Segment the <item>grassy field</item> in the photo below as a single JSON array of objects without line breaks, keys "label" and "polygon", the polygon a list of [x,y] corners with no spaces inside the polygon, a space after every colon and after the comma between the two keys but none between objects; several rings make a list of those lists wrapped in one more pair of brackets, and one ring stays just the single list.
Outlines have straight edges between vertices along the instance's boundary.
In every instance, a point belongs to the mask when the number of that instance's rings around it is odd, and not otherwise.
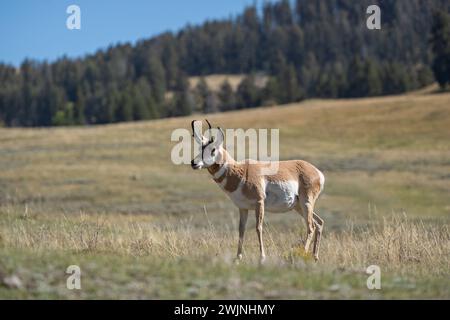
[{"label": "grassy field", "polygon": [[[326,220],[320,260],[317,264],[295,247],[306,231],[302,220],[297,213],[267,214],[264,233],[268,257],[267,263],[260,267],[257,262],[257,244],[254,219],[249,219],[244,260],[237,266],[233,261],[237,245],[237,210],[205,172],[194,172],[188,165],[174,166],[170,160],[172,130],[182,127],[188,129],[194,117],[82,128],[24,129],[0,129],[0,298],[262,298],[312,299],[317,298],[367,298],[371,299],[408,298],[450,298],[450,94],[433,94],[427,91],[398,96],[348,100],[313,100],[286,106],[256,109],[207,116],[212,123],[227,128],[280,128],[281,159],[305,159],[315,164],[325,173],[327,185],[315,209]],[[379,265],[382,273],[382,290],[367,290],[365,269],[370,265]],[[82,290],[67,290],[65,269],[70,265],[80,265]]]}]

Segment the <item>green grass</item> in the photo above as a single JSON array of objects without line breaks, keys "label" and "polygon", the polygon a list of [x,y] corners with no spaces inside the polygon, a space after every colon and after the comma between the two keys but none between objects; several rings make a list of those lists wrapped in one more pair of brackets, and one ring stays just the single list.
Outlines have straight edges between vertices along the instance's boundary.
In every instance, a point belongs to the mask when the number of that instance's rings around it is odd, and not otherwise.
[{"label": "green grass", "polygon": [[[55,218],[53,214],[19,214],[8,210],[1,221],[0,258],[0,277],[15,275],[22,281],[19,287],[0,286],[0,297],[6,298],[127,299],[159,298],[166,299],[250,298],[295,299],[334,298],[449,298],[448,289],[450,282],[448,275],[450,238],[448,227],[417,223],[404,218],[391,219],[370,228],[360,227],[337,231],[330,231],[323,241],[322,260],[317,263],[294,245],[300,233],[300,228],[266,223],[266,243],[269,256],[265,265],[259,266],[255,234],[249,233],[244,260],[237,265],[234,261],[235,245],[232,222],[224,223],[220,229],[215,223],[208,224],[203,217],[188,219],[169,218],[164,221],[143,215],[74,215]],[[382,290],[367,290],[365,269],[372,264],[379,265],[382,271]],[[81,269],[81,290],[67,290],[65,269],[70,265],[78,265]]]},{"label": "green grass", "polygon": [[[10,259],[1,267],[5,270],[17,273],[17,265],[33,265],[32,270],[23,268],[18,272],[26,285],[19,289],[7,289],[0,286],[0,296],[9,298],[72,299],[172,299],[209,299],[213,298],[236,299],[340,299],[440,298],[448,298],[448,288],[450,284],[448,278],[425,275],[419,278],[408,276],[399,276],[394,273],[382,274],[382,290],[368,290],[366,286],[367,275],[361,270],[332,269],[320,268],[313,264],[284,266],[270,265],[259,268],[255,263],[247,263],[239,265],[230,265],[206,256],[193,259],[186,258],[154,259],[147,257],[136,258],[128,256],[108,255],[101,253],[71,254],[66,252],[38,253],[24,251],[10,253]],[[81,283],[81,290],[67,290],[65,268],[74,263],[82,266]]]},{"label": "green grass", "polygon": [[[237,266],[233,261],[237,244],[237,210],[205,172],[193,172],[188,165],[175,167],[170,160],[172,130],[181,127],[189,129],[192,117],[83,128],[28,129],[0,129],[0,298],[177,298],[287,298],[292,299],[345,298],[449,298],[450,242],[450,94],[421,93],[379,98],[339,100],[313,100],[287,106],[256,109],[209,116],[210,121],[225,128],[280,128],[280,152],[282,159],[304,159],[312,162],[324,171],[326,178],[325,192],[318,201],[316,210],[326,221],[320,261],[316,264],[294,247],[304,235],[303,223],[298,213],[267,214],[264,234],[269,261],[263,266],[258,265],[258,251],[253,219],[249,219],[244,261]],[[73,264],[80,265],[82,272],[82,290],[66,290],[66,267]],[[365,269],[372,264],[380,265],[382,272],[382,290],[367,290]],[[4,279],[16,274],[22,284],[17,288],[6,285]]]}]

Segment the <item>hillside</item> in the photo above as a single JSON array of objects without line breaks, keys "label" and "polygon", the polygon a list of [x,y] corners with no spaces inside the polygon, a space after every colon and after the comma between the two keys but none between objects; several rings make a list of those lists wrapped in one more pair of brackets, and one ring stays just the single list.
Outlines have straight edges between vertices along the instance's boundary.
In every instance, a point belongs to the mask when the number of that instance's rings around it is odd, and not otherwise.
[{"label": "hillside", "polygon": [[[385,212],[406,210],[410,215],[441,216],[448,214],[448,178],[445,173],[448,163],[450,94],[423,94],[419,94],[351,100],[310,100],[299,104],[209,115],[210,122],[225,128],[280,128],[281,159],[303,158],[312,162],[327,173],[327,192],[320,204],[331,216],[366,216],[368,203]],[[2,171],[0,199],[3,203],[22,204],[57,212],[64,202],[64,210],[68,212],[110,210],[121,212],[159,214],[173,213],[178,214],[192,213],[195,207],[207,199],[211,208],[229,208],[224,196],[217,190],[208,188],[210,184],[205,174],[191,172],[188,166],[175,166],[169,161],[170,150],[175,144],[170,142],[170,132],[176,128],[190,128],[190,118],[175,118],[164,120],[84,128],[32,129],[0,129],[0,167]],[[189,197],[200,189],[202,196]],[[193,177],[198,179],[195,185],[190,184]],[[336,208],[336,202],[344,206]],[[173,188],[176,180],[179,187]]]},{"label": "hillside", "polygon": [[[188,165],[176,166],[170,162],[170,133],[176,128],[190,128],[191,117],[102,126],[43,129],[0,129],[0,275],[16,275],[23,281],[24,288],[11,288],[0,284],[0,297],[47,298],[78,298],[82,297],[111,298],[371,298],[449,298],[448,290],[450,187],[450,94],[418,93],[378,98],[335,100],[312,100],[281,107],[263,108],[210,115],[209,121],[225,128],[279,128],[282,159],[302,158],[311,161],[324,171],[326,178],[325,190],[316,208],[326,222],[321,261],[316,265],[291,248],[304,232],[303,222],[297,214],[266,215],[265,234],[269,258],[267,266],[258,269],[256,239],[253,219],[249,219],[245,262],[238,267],[232,264],[237,242],[237,211],[205,172],[194,172]],[[65,268],[71,264],[80,264],[84,273],[83,290],[76,292],[65,289]],[[364,269],[371,264],[380,265],[383,271],[383,290],[375,292],[366,289]]]},{"label": "hillside", "polygon": [[[446,38],[431,36],[432,25],[441,21],[432,15],[435,11],[449,12],[449,0],[422,1],[418,0],[363,0],[359,1],[343,0],[316,1],[300,0],[281,0],[247,7],[241,13],[227,19],[208,21],[196,26],[188,25],[177,32],[168,32],[130,44],[111,45],[107,48],[77,59],[62,58],[52,62],[25,59],[19,68],[0,63],[0,125],[26,127],[117,123],[187,115],[200,111],[206,113],[296,102],[312,98],[342,98],[376,96],[401,93],[420,88],[433,82],[431,45],[446,44]],[[235,93],[227,87],[222,94],[207,90],[199,93],[189,88],[189,77],[218,75],[249,75],[248,81],[241,81]],[[371,30],[366,27],[368,5],[378,4],[383,15],[381,30]],[[268,78],[263,87],[253,85],[252,74],[265,74]],[[442,79],[446,78],[446,48],[439,70],[444,67]]]}]

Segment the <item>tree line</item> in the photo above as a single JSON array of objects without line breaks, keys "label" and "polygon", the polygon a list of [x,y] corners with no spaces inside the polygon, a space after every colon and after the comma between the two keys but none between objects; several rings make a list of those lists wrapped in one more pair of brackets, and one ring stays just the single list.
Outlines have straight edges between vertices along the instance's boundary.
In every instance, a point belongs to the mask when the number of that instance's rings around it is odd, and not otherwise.
[{"label": "tree line", "polygon": [[[63,57],[52,63],[25,60],[18,68],[0,63],[0,122],[7,126],[41,126],[99,124],[187,115],[193,112],[214,112],[294,102],[313,97],[333,98],[373,96],[400,93],[427,85],[434,81],[433,72],[444,87],[449,81],[449,24],[448,20],[449,0],[424,1],[420,0],[316,0],[283,0],[275,3],[267,2],[262,7],[248,6],[241,14],[228,19],[207,21],[197,26],[188,25],[176,33],[169,32],[136,43],[115,45],[82,58],[72,59]],[[211,90],[203,79],[193,89],[189,84],[188,76],[204,76],[211,74],[247,74],[236,90],[225,80],[218,91]],[[380,5],[382,15],[382,30],[369,30],[366,26],[366,7],[372,4]]]}]

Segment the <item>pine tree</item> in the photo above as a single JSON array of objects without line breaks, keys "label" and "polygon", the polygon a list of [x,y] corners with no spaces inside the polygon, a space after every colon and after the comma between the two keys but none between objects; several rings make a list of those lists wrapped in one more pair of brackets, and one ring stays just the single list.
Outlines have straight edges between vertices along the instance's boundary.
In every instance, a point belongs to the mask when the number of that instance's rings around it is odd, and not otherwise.
[{"label": "pine tree", "polygon": [[260,35],[259,34],[259,19],[255,5],[245,9],[243,15],[243,21],[244,41],[243,46],[241,49],[241,56],[242,70],[247,73],[251,72],[255,70],[257,66],[257,50],[259,42]]},{"label": "pine tree", "polygon": [[146,101],[144,97],[139,91],[135,90],[132,91],[134,92],[133,99],[133,119],[136,120],[145,120],[150,118],[149,110],[147,108]]},{"label": "pine tree", "polygon": [[425,65],[421,65],[423,66],[420,66],[418,71],[417,78],[419,86],[422,87],[432,84],[434,81],[434,75],[432,70],[429,66]]},{"label": "pine tree", "polygon": [[297,76],[295,67],[293,64],[289,64],[283,72],[282,78],[283,78],[282,86],[284,91],[285,91],[285,98],[284,103],[294,102],[299,100],[301,96],[298,83],[297,80]]},{"label": "pine tree", "polygon": [[220,110],[223,111],[227,111],[232,110],[235,108],[236,100],[235,102],[235,97],[232,86],[230,84],[228,80],[225,80],[221,85],[218,95],[220,102]]},{"label": "pine tree", "polygon": [[276,77],[276,81],[278,85],[277,91],[275,96],[278,102],[282,104],[297,101],[299,100],[301,96],[298,83],[296,70],[294,64],[287,64],[284,58],[280,59],[277,67],[278,71]]},{"label": "pine tree", "polygon": [[407,91],[407,90],[411,89],[411,80],[409,70],[401,64],[396,62],[393,62],[386,65],[383,69],[383,78],[384,90],[383,90],[385,94],[395,94]]},{"label": "pine tree", "polygon": [[304,42],[304,34],[302,30],[299,26],[295,24],[291,27],[288,30],[289,39],[289,43],[287,55],[287,60],[295,65],[295,67],[300,67],[303,63],[303,57],[305,49]]},{"label": "pine tree", "polygon": [[267,106],[274,105],[278,104],[276,100],[280,89],[276,78],[274,77],[270,77],[267,82],[266,85],[263,90],[262,95],[262,105]]},{"label": "pine tree", "polygon": [[352,60],[348,69],[348,73],[347,77],[349,80],[349,85],[347,93],[348,97],[362,97],[366,95],[368,91],[367,84],[367,80],[366,67],[364,62],[359,56],[355,56]]},{"label": "pine tree", "polygon": [[158,106],[155,102],[152,96],[150,96],[147,101],[147,106],[149,114],[149,119],[156,119],[161,117],[161,113],[159,109],[158,110]]},{"label": "pine tree", "polygon": [[201,77],[198,82],[195,89],[196,91],[197,101],[197,105],[200,106],[200,111],[204,113],[208,112],[207,100],[209,95],[210,95],[210,90],[208,85],[204,77]]},{"label": "pine tree", "polygon": [[192,114],[193,104],[193,98],[191,93],[189,89],[189,85],[188,80],[183,74],[179,74],[177,78],[176,89],[173,99],[172,111],[173,115],[178,116],[184,116]]},{"label": "pine tree", "polygon": [[49,106],[50,110],[52,110],[52,125],[65,125],[66,123],[65,114],[65,110],[64,110],[66,102],[65,97],[65,95],[62,89],[56,86],[52,86],[50,89],[50,93]]},{"label": "pine tree", "polygon": [[165,71],[161,62],[156,53],[151,52],[144,70],[144,75],[148,80],[152,89],[153,97],[156,103],[164,103],[165,97],[166,86],[166,82]]},{"label": "pine tree", "polygon": [[442,89],[445,88],[447,84],[450,84],[450,14],[440,11],[434,14],[433,19],[433,24],[431,32],[431,44],[434,55],[432,67],[435,77]]},{"label": "pine tree", "polygon": [[239,85],[237,91],[237,107],[238,109],[254,107],[260,104],[260,98],[258,90],[255,85],[255,81],[253,75],[251,75],[244,78]]},{"label": "pine tree", "polygon": [[76,101],[74,107],[74,120],[76,124],[80,125],[85,124],[85,116],[84,112],[85,104],[85,97],[82,90],[80,86],[78,86],[76,92]]},{"label": "pine tree", "polygon": [[274,13],[274,17],[277,23],[278,24],[282,26],[287,25],[291,25],[293,22],[293,15],[289,0],[282,0],[279,2],[274,4],[273,7]]},{"label": "pine tree", "polygon": [[133,119],[133,100],[131,95],[130,88],[126,88],[122,93],[121,96],[119,108],[117,109],[117,113],[116,118],[119,122],[123,122],[132,121]]},{"label": "pine tree", "polygon": [[382,92],[382,85],[381,78],[379,72],[379,67],[376,63],[376,62],[370,59],[366,61],[366,71],[367,79],[366,90],[368,90],[364,93],[368,96],[376,96],[381,94]]},{"label": "pine tree", "polygon": [[178,54],[176,50],[176,43],[171,33],[164,35],[165,42],[162,52],[162,61],[164,68],[166,72],[166,84],[168,88],[173,88],[176,84],[176,80],[178,73],[178,65],[179,59]]}]

